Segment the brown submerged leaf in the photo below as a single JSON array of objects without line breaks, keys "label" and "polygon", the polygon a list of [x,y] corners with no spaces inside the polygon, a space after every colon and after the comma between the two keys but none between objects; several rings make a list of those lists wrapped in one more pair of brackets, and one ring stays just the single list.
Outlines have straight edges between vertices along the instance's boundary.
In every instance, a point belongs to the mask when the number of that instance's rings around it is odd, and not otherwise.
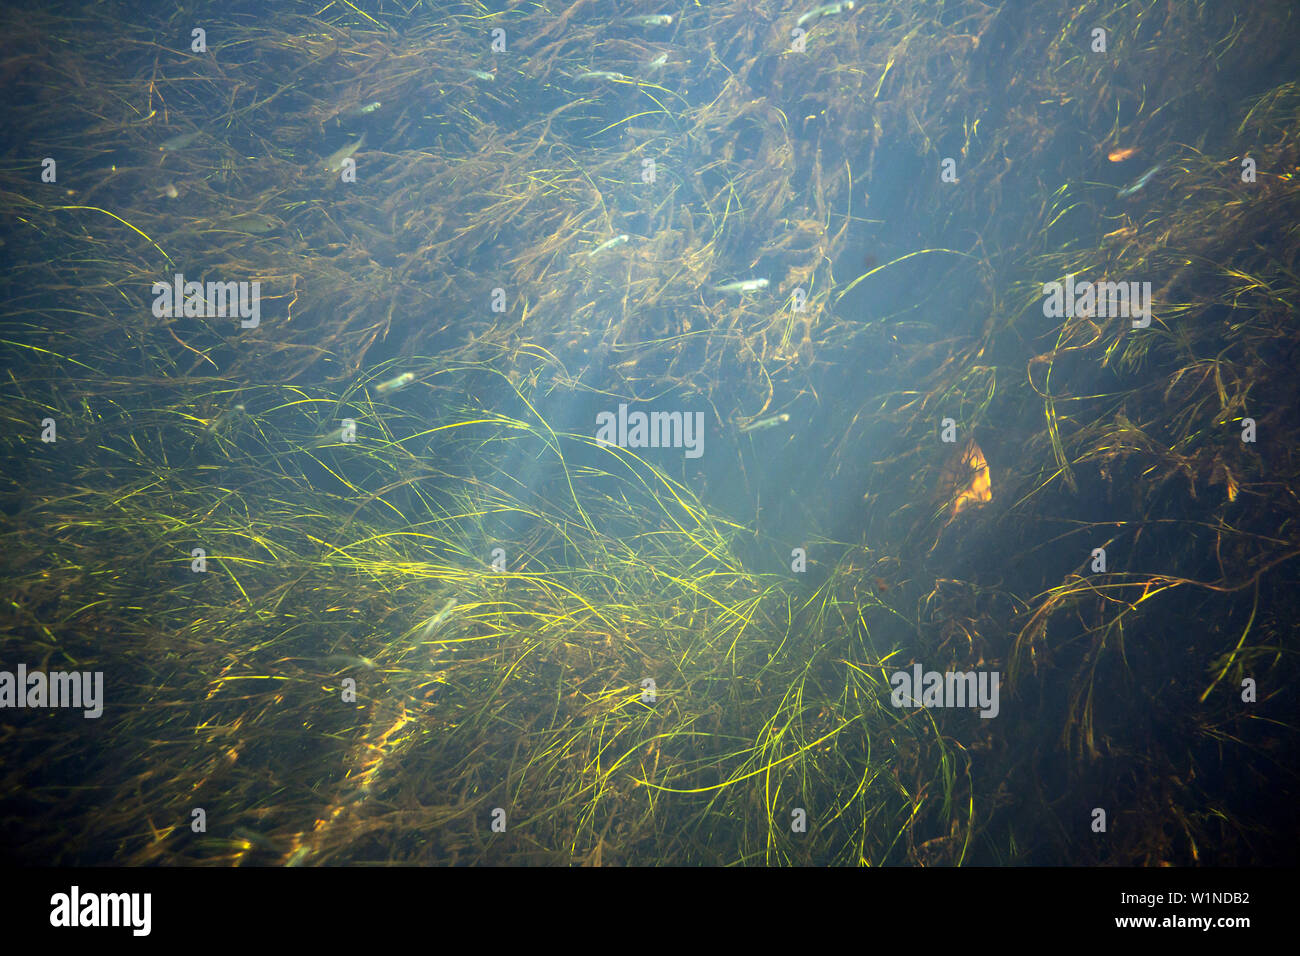
[{"label": "brown submerged leaf", "polygon": [[974,438],[968,440],[944,471],[941,486],[944,494],[951,497],[949,519],[954,518],[969,507],[978,507],[992,500],[990,471],[985,458]]}]

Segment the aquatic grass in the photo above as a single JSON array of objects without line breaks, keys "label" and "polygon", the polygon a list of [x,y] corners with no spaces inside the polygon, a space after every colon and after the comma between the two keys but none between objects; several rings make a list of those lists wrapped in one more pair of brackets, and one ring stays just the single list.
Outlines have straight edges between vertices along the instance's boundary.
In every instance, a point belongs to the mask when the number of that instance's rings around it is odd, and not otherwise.
[{"label": "aquatic grass", "polygon": [[[156,36],[185,34],[177,18],[121,25],[106,11],[5,15],[16,53],[14,137],[60,156],[59,184],[36,190],[27,167],[0,170],[5,250],[2,516],[5,660],[107,671],[111,706],[90,732],[57,720],[24,723],[4,769],[0,800],[32,858],[59,864],[313,865],[407,863],[960,865],[971,862],[1256,862],[1277,857],[1249,799],[1205,781],[1259,779],[1285,787],[1275,754],[1294,744],[1294,714],[1241,710],[1240,680],[1285,687],[1295,678],[1285,609],[1294,556],[1288,331],[1296,300],[1293,254],[1296,83],[1287,80],[1200,123],[1184,105],[1217,102],[1215,81],[1286,42],[1263,7],[1235,20],[1207,3],[1021,16],[1003,8],[864,8],[815,30],[813,55],[752,56],[776,28],[727,2],[684,20],[674,42],[690,70],[641,75],[653,41],[608,37],[600,18],[524,7],[510,13],[516,55],[491,84],[472,78],[473,18],[366,14],[348,4],[226,29],[217,58],[159,51]],[[709,467],[594,442],[588,410],[626,400],[707,411]],[[888,676],[911,665],[1001,671],[1010,682],[1000,719],[893,707]],[[1150,330],[1092,316],[1043,318],[1041,285],[1064,276],[1149,278],[1157,291]],[[183,269],[187,277],[262,280],[263,322],[153,317],[150,285]],[[947,416],[989,456],[994,500],[953,517],[937,424]],[[1120,143],[1142,146],[1167,170],[1124,203],[1115,192],[1131,180],[1092,155]],[[319,172],[323,158],[359,133],[347,109],[373,100],[355,185]],[[1077,819],[1102,800],[1131,816],[1106,844],[1078,839]],[[789,431],[738,441],[731,424],[789,408]],[[769,294],[729,300],[710,287],[749,274],[771,279]],[[1113,55],[1083,55],[1079,26],[1105,21]],[[590,68],[636,78],[592,90],[573,79]],[[161,153],[158,144],[191,126],[204,134],[193,146]],[[1244,151],[1259,161],[1259,189],[1240,188]],[[927,172],[955,157],[959,183],[935,185]],[[1004,115],[974,106],[993,85],[1006,94]],[[629,243],[589,257],[596,240],[627,232]],[[1169,37],[1153,84],[1150,36]],[[795,544],[808,547],[808,571],[789,572]],[[58,444],[37,441],[44,417],[57,421]],[[1248,415],[1270,442],[1239,441]],[[195,806],[208,810],[207,833],[190,831]],[[340,441],[341,419],[357,421],[357,442]]]}]

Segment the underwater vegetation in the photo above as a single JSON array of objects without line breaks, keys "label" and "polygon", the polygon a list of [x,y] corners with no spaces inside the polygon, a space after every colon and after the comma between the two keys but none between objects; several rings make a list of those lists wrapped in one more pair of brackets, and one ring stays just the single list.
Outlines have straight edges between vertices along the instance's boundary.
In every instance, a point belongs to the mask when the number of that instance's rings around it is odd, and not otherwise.
[{"label": "underwater vegetation", "polygon": [[[1299,539],[1300,78],[1294,13],[1286,3],[928,3],[484,4],[468,3],[171,6],[124,22],[109,4],[0,12],[7,117],[0,176],[0,415],[0,671],[102,673],[102,714],[19,705],[0,672],[0,839],[10,860],[49,865],[640,864],[699,865],[1246,865],[1294,863]],[[895,675],[998,674],[996,709],[899,700]],[[669,442],[596,440],[596,418],[625,408],[652,412],[650,429],[703,421],[698,457]],[[1048,285],[1080,291],[1050,315]]]}]

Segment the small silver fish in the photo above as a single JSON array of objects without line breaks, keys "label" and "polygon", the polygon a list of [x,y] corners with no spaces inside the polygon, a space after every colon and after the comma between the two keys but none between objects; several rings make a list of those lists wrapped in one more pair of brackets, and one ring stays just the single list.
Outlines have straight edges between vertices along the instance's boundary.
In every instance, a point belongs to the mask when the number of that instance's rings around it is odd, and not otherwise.
[{"label": "small silver fish", "polygon": [[628,241],[630,237],[626,234],[625,233],[608,240],[587,253],[588,258],[592,257],[601,252],[619,245]]},{"label": "small silver fish", "polygon": [[197,140],[202,134],[201,129],[190,132],[176,135],[166,140],[159,146],[159,150],[164,151],[173,151],[183,149],[189,146]]},{"label": "small silver fish", "polygon": [[330,667],[345,669],[359,667],[369,670],[375,670],[376,666],[372,660],[366,657],[340,654],[332,654],[323,659],[322,663]]},{"label": "small silver fish", "polygon": [[237,404],[231,408],[224,410],[206,427],[205,431],[210,435],[215,435],[237,423],[247,413],[244,404]]},{"label": "small silver fish", "polygon": [[746,433],[766,429],[778,425],[787,423],[790,419],[789,413],[781,413],[754,421],[740,427],[739,432]]},{"label": "small silver fish", "polygon": [[428,620],[422,632],[422,636],[427,638],[446,620],[456,602],[456,598],[451,598],[439,612]]},{"label": "small silver fish", "polygon": [[359,118],[373,113],[382,107],[382,103],[376,101],[368,104],[356,106],[349,109],[340,114],[340,120],[349,120]]},{"label": "small silver fish", "polygon": [[802,15],[797,21],[797,26],[802,26],[807,22],[814,19],[853,10],[855,6],[853,0],[842,0],[844,1],[825,5],[813,9]]},{"label": "small silver fish", "polygon": [[665,52],[657,56],[646,64],[648,70],[653,71],[663,67],[668,61],[669,54]]},{"label": "small silver fish", "polygon": [[271,231],[281,224],[274,217],[252,212],[232,216],[219,221],[219,227],[232,229],[243,232],[261,234]]},{"label": "small silver fish", "polygon": [[733,282],[714,286],[712,291],[721,292],[735,292],[746,294],[766,288],[770,285],[768,278],[758,278]]},{"label": "small silver fish", "polygon": [[1146,171],[1132,184],[1120,190],[1117,194],[1117,198],[1124,198],[1132,195],[1143,189],[1152,177],[1162,168],[1163,164],[1157,164]]},{"label": "small silver fish", "polygon": [[364,133],[359,139],[341,148],[331,155],[325,162],[325,172],[330,173],[336,173],[343,169],[346,161],[354,155],[364,142],[365,138]]},{"label": "small silver fish", "polygon": [[347,425],[343,425],[332,429],[323,436],[316,439],[309,447],[317,448],[337,444],[354,444],[356,439],[354,430]]},{"label": "small silver fish", "polygon": [[399,390],[414,381],[415,377],[414,373],[408,371],[394,378],[380,384],[376,387],[376,391],[380,393]]},{"label": "small silver fish", "polygon": [[636,15],[623,18],[622,22],[630,25],[647,27],[656,26],[664,26],[671,25],[673,21],[673,16],[665,14],[652,14],[648,15]]},{"label": "small silver fish", "polygon": [[623,81],[632,81],[633,78],[617,72],[607,71],[590,71],[575,77],[579,80],[600,80]]},{"label": "small silver fish", "polygon": [[244,844],[246,849],[257,847],[270,849],[274,847],[266,837],[248,828],[240,827],[230,833],[234,842]]},{"label": "small silver fish", "polygon": [[494,73],[473,69],[469,69],[464,72],[473,78],[487,82],[494,82],[496,77]]}]

